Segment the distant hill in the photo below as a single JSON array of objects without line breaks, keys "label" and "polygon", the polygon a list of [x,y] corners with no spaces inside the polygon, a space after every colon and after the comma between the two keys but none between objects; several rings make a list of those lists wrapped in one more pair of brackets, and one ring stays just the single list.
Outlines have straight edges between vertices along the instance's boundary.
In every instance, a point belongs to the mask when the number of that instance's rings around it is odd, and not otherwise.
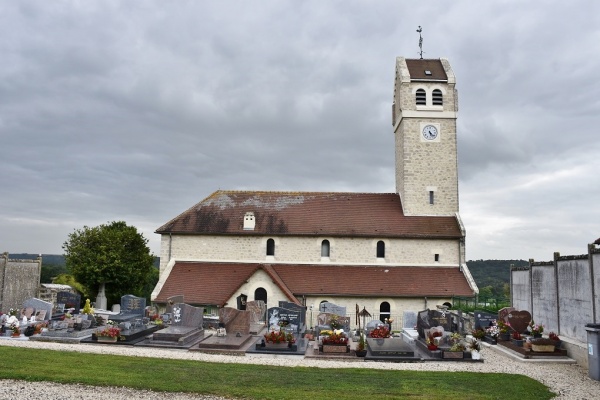
[{"label": "distant hill", "polygon": [[491,285],[494,295],[499,296],[503,294],[503,290],[504,284],[510,284],[510,265],[521,266],[525,266],[529,265],[528,261],[522,260],[472,260],[467,262],[467,265],[475,281],[480,289]]},{"label": "distant hill", "polygon": [[[66,265],[64,256],[60,255],[42,254],[42,266],[47,265],[51,265],[64,266]],[[21,253],[9,253],[9,259],[37,259],[38,254]],[[160,264],[160,257],[154,257],[154,265],[157,269]]]}]

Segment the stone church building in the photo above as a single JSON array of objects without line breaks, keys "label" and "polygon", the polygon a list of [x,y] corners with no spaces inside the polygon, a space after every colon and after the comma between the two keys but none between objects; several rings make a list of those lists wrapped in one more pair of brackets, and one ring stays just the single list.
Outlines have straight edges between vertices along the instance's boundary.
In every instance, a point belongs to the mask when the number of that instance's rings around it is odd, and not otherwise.
[{"label": "stone church building", "polygon": [[478,289],[467,268],[465,257],[465,231],[459,215],[456,123],[458,103],[454,74],[447,59],[407,59],[399,56],[396,61],[392,122],[395,139],[396,171],[396,193],[279,192],[263,191],[217,191],[155,230],[161,236],[160,279],[152,294],[152,302],[164,306],[170,296],[183,295],[186,303],[203,307],[214,313],[221,307],[238,307],[237,298],[243,294],[249,300],[264,300],[268,307],[277,306],[280,300],[307,306],[310,325],[314,322],[321,302],[328,301],[354,310],[356,304],[367,309],[375,318],[401,318],[403,311],[418,311],[452,301],[452,296],[474,296]]}]

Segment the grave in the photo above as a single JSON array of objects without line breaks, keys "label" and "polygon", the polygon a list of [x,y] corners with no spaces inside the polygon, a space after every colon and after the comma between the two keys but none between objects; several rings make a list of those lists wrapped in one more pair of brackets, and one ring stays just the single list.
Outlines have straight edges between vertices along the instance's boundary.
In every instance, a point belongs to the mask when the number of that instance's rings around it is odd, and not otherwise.
[{"label": "grave", "polygon": [[339,306],[333,303],[329,302],[324,302],[319,305],[319,311],[322,313],[326,313],[335,314],[339,316],[346,316],[346,307],[342,306]]},{"label": "grave", "polygon": [[139,297],[132,295],[125,295],[121,297],[120,313],[115,315],[110,315],[108,319],[118,323],[130,321],[143,318],[145,314],[146,300],[145,298]]},{"label": "grave", "polygon": [[96,321],[93,315],[83,314],[78,314],[69,319],[63,320],[52,320],[48,321],[48,329],[40,334],[30,337],[30,340],[48,342],[74,343],[78,343],[86,339],[90,339],[92,334],[96,331]]},{"label": "grave", "polygon": [[246,311],[250,312],[250,333],[254,335],[260,333],[264,329],[265,325],[265,318],[267,309],[264,301],[260,300],[253,301],[248,301],[246,304]]},{"label": "grave", "polygon": [[[317,336],[318,336],[321,330],[338,329],[343,329],[345,333],[349,333],[350,327],[350,317],[341,316],[337,314],[327,313],[320,313],[317,317],[317,325],[315,328]],[[335,321],[336,327],[332,326],[332,321]]]},{"label": "grave", "polygon": [[171,325],[163,329],[154,332],[147,340],[139,342],[135,345],[146,346],[180,348],[189,348],[197,343],[204,338],[203,319],[203,308],[193,306],[183,303],[177,303],[172,305],[171,310],[173,316]]},{"label": "grave", "polygon": [[276,327],[284,327],[288,331],[296,333],[300,333],[304,328],[302,315],[305,313],[304,307],[296,308],[296,310],[279,307],[272,307],[267,310],[269,330],[271,330]]},{"label": "grave", "polygon": [[366,338],[367,350],[367,354],[364,359],[367,361],[393,361],[397,362],[401,361],[405,362],[414,361],[421,361],[421,357],[415,354],[415,348],[409,344],[400,339],[396,338],[379,339],[375,338]]},{"label": "grave", "polygon": [[418,313],[417,324],[417,330],[420,338],[425,340],[424,330],[439,326],[443,327],[445,331],[451,331],[452,327],[452,319],[450,313],[443,310],[431,310],[427,309]]},{"label": "grave", "polygon": [[299,326],[301,331],[305,331],[306,321],[306,315],[307,307],[303,306],[290,302],[284,301],[280,301],[279,303],[279,307],[285,309],[295,311],[299,316]]},{"label": "grave", "polygon": [[189,350],[195,350],[212,352],[233,351],[243,351],[243,348],[251,343],[252,336],[250,333],[250,325],[252,316],[252,312],[247,310],[240,310],[230,307],[219,308],[219,325],[224,326],[224,334],[220,335],[211,334],[199,342],[197,346]]},{"label": "grave", "polygon": [[81,297],[79,294],[63,291],[57,293],[56,302],[58,307],[64,310],[73,309],[72,314],[78,314],[80,309],[81,303]]}]

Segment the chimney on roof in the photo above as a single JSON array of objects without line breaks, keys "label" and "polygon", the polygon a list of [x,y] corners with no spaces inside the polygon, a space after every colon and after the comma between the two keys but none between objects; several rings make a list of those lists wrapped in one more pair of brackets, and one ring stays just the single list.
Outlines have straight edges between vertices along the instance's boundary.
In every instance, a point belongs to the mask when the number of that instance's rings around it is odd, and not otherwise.
[{"label": "chimney on roof", "polygon": [[246,212],[244,219],[243,229],[246,230],[254,230],[255,226],[255,217],[253,212]]}]

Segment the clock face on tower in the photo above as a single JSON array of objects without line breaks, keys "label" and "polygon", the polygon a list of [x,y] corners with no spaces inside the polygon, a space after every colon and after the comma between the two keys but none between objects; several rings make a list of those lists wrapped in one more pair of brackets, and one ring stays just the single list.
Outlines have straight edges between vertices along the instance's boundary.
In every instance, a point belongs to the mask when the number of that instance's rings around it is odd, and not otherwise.
[{"label": "clock face on tower", "polygon": [[424,139],[429,140],[434,140],[437,138],[438,134],[438,129],[433,125],[425,125],[422,130],[422,134]]}]

